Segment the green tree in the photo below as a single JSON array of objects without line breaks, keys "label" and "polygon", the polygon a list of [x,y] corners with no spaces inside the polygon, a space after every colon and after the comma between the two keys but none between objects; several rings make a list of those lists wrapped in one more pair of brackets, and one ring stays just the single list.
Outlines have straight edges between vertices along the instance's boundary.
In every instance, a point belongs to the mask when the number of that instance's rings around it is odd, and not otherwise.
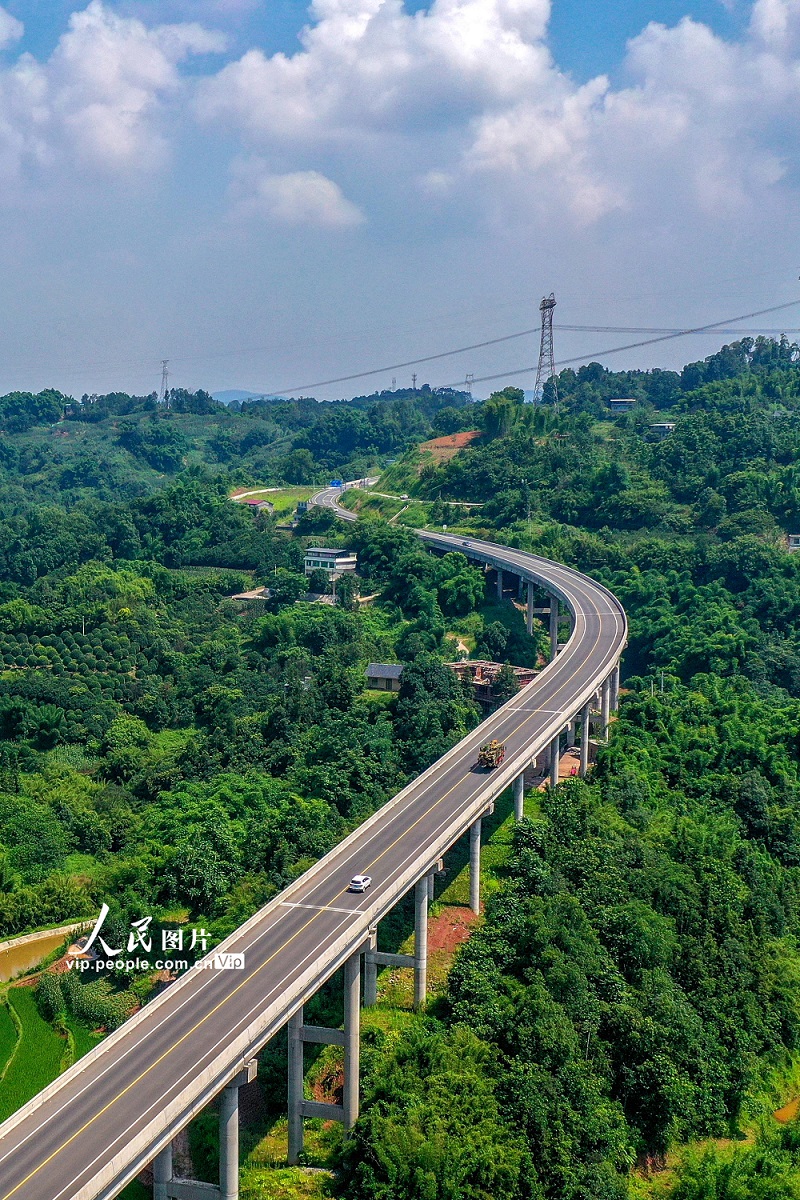
[{"label": "green tree", "polygon": [[519,690],[518,680],[510,663],[506,661],[501,668],[492,684],[492,695],[498,702],[502,703],[514,696]]}]

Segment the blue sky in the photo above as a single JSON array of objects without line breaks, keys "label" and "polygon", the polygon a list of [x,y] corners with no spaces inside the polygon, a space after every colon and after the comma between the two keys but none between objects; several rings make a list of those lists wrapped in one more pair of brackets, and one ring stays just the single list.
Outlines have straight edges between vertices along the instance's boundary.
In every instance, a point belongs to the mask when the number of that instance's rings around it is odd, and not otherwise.
[{"label": "blue sky", "polygon": [[[155,388],[160,358],[170,357],[176,384],[267,389],[298,386],[534,327],[540,295],[555,290],[558,358],[599,351],[625,338],[562,330],[557,325],[684,326],[722,319],[795,298],[797,283],[798,178],[800,83],[800,0],[665,0],[613,5],[589,0],[447,0],[421,5],[392,0],[318,0],[312,13],[293,0],[0,1],[0,387],[56,385],[68,391]],[[508,370],[510,380],[536,357],[536,338],[531,337],[433,364],[424,376],[436,385]],[[624,365],[675,365],[713,350],[717,339],[696,337],[608,359]],[[357,386],[383,387],[411,372],[386,370]],[[350,389],[333,385],[315,390],[332,397]],[[800,309],[774,320],[800,325]]]},{"label": "blue sky", "polygon": [[[550,20],[551,42],[557,60],[567,70],[584,79],[603,72],[616,73],[623,58],[625,43],[651,21],[674,24],[687,14],[727,36],[740,33],[750,9],[742,0],[696,0],[692,4],[677,0],[661,0],[609,3],[605,0],[557,0]],[[302,0],[270,0],[266,3],[242,3],[226,13],[223,6],[207,5],[204,9],[216,27],[227,29],[240,49],[256,43],[270,51],[294,52],[298,47],[298,33],[308,21],[308,4]],[[48,55],[56,45],[71,12],[77,8],[73,0],[8,0],[5,9],[26,24],[26,48],[36,55]],[[187,20],[202,6],[194,0],[143,0],[116,5],[118,11],[156,22]],[[419,0],[408,0],[405,7],[411,13],[430,7]]]}]

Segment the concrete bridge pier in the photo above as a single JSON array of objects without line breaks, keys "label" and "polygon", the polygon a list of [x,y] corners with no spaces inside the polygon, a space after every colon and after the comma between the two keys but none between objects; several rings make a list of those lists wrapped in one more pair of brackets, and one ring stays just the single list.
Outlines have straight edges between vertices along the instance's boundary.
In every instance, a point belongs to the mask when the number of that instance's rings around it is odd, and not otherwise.
[{"label": "concrete bridge pier", "polygon": [[577,728],[577,718],[573,717],[568,723],[566,729],[567,741],[567,745],[571,746],[575,745],[576,732]]},{"label": "concrete bridge pier", "polygon": [[[344,966],[344,1030],[305,1025],[302,1006],[288,1022],[288,1163],[296,1166],[303,1151],[304,1136],[303,1123],[304,1117],[315,1117],[342,1122],[349,1130],[358,1118],[359,1104],[361,971],[360,967],[361,953],[360,948],[346,960]],[[305,1100],[303,1095],[304,1063],[303,1047],[306,1042],[327,1045],[338,1045],[344,1048],[344,1080],[342,1105]],[[376,952],[373,956],[377,962],[379,958]]]},{"label": "concrete bridge pier", "polygon": [[534,587],[533,583],[529,581],[527,585],[526,612],[526,627],[528,635],[532,637],[533,629],[534,601]]},{"label": "concrete bridge pier", "polygon": [[302,1033],[303,1029],[303,1007],[288,1022],[288,1163],[296,1166],[303,1151],[303,1118],[302,1113],[303,1099],[304,1061]]},{"label": "concrete bridge pier", "polygon": [[603,740],[607,740],[609,735],[610,713],[611,683],[611,676],[604,681],[601,691],[601,736]]},{"label": "concrete bridge pier", "polygon": [[154,1200],[168,1200],[168,1185],[173,1179],[173,1147],[171,1141],[158,1155],[153,1163],[153,1175],[154,1179],[153,1196]]},{"label": "concrete bridge pier", "polygon": [[480,867],[481,845],[481,831],[482,821],[479,817],[470,828],[470,907],[475,914],[480,914]]},{"label": "concrete bridge pier", "polygon": [[219,1119],[220,1125],[220,1200],[239,1200],[239,1088],[256,1079],[257,1061],[252,1059],[225,1088],[221,1094]]},{"label": "concrete bridge pier", "polygon": [[365,1007],[374,1006],[377,1002],[377,963],[375,955],[377,950],[377,929],[370,931],[368,946],[364,956],[364,984],[363,1003]]},{"label": "concrete bridge pier", "polygon": [[611,710],[615,712],[618,710],[619,704],[620,674],[620,665],[618,662],[611,675]]},{"label": "concrete bridge pier", "polygon": [[585,777],[588,769],[589,745],[590,719],[590,703],[586,703],[581,713],[580,765],[579,772],[581,778]]},{"label": "concrete bridge pier", "polygon": [[497,568],[497,599],[502,601],[504,593],[504,574],[502,568]]},{"label": "concrete bridge pier", "polygon": [[428,937],[427,925],[429,892],[428,887],[428,876],[423,876],[415,886],[415,925],[414,982],[414,1006],[416,1010],[423,1007],[426,999],[427,981]]},{"label": "concrete bridge pier", "polygon": [[554,788],[558,786],[559,780],[560,739],[560,733],[555,735],[550,744],[549,753],[550,786]]},{"label": "concrete bridge pier", "polygon": [[351,1129],[357,1121],[359,1113],[360,1039],[360,1006],[361,994],[360,953],[356,953],[346,960],[344,968],[344,1077],[343,1095],[344,1123],[346,1129]]},{"label": "concrete bridge pier", "polygon": [[560,607],[558,597],[551,595],[550,602],[550,648],[551,660],[557,656],[558,652],[559,620],[560,616]]},{"label": "concrete bridge pier", "polygon": [[517,822],[523,820],[524,808],[524,772],[521,772],[514,781],[513,786],[513,793],[515,818]]},{"label": "concrete bridge pier", "polygon": [[257,1060],[247,1061],[220,1094],[219,1126],[220,1144],[219,1186],[190,1179],[176,1178],[173,1173],[173,1146],[171,1142],[161,1150],[153,1162],[153,1200],[239,1200],[239,1088],[254,1080],[257,1072]]}]

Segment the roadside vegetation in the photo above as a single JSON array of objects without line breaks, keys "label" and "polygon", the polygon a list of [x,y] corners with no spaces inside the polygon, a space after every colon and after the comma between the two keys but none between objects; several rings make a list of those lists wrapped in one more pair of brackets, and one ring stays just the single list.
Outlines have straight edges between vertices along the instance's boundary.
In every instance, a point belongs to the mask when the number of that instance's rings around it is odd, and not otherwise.
[{"label": "roadside vegetation", "polygon": [[[530,639],[510,598],[499,604],[464,554],[428,555],[404,521],[494,538],[576,565],[614,588],[631,618],[621,713],[591,779],[527,798],[527,819],[515,830],[501,808],[486,864],[486,915],[447,948],[427,1012],[412,1015],[402,973],[382,977],[381,1005],[364,1021],[364,1109],[353,1139],[310,1124],[309,1164],[336,1168],[324,1176],[283,1170],[284,1045],[280,1038],[261,1055],[262,1110],[244,1144],[243,1197],[338,1195],[356,1200],[781,1200],[800,1197],[795,1101],[800,1095],[800,566],[785,539],[800,530],[800,368],[795,345],[748,338],[679,372],[608,372],[597,363],[559,376],[559,402],[533,408],[511,387],[474,406],[458,393],[389,394],[321,408],[309,399],[220,410],[202,393],[176,395],[168,413],[146,397],[7,397],[0,460],[0,937],[96,913],[104,900],[113,908],[104,935],[115,945],[144,912],[159,931],[201,925],[216,939],[236,926],[481,719],[473,697],[444,666],[460,640],[472,656],[535,666],[546,644],[540,626]],[[14,1105],[150,996],[158,981],[117,976],[91,993],[50,975],[35,988],[10,988],[0,1011],[0,1104]],[[357,478],[385,467],[376,490],[345,495],[363,519],[346,529],[319,510],[280,532],[296,495],[272,517],[230,502],[231,491],[278,487],[307,493],[330,478]],[[356,549],[366,606],[344,588],[337,606],[304,603],[303,546],[318,541]],[[308,1087],[321,1097],[337,1090],[336,1050],[309,1051]],[[401,692],[393,696],[365,692],[367,662],[403,662]],[[212,1112],[191,1131],[196,1170],[211,1179],[216,1155]],[[457,853],[436,895],[442,912],[466,899]],[[311,1020],[339,1024],[342,999],[335,980],[315,999]],[[452,455],[418,450],[429,437],[477,431]],[[411,932],[403,906],[380,931],[398,949]],[[230,596],[261,584],[271,590],[267,602],[235,603]],[[41,1041],[34,1065],[26,1063],[25,1030]],[[612,413],[608,399],[635,398],[630,412]]]}]

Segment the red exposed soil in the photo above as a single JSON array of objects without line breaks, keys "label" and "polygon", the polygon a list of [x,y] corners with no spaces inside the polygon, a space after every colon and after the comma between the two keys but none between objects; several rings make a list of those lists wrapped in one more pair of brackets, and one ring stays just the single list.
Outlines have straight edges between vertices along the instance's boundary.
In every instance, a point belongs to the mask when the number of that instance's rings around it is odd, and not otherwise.
[{"label": "red exposed soil", "polygon": [[312,1084],[312,1094],[315,1101],[326,1103],[341,1104],[343,1095],[344,1075],[343,1063],[339,1062],[332,1065],[322,1074],[317,1077]]},{"label": "red exposed soil", "polygon": [[797,1117],[800,1110],[800,1098],[796,1098],[773,1113],[774,1118],[781,1124],[785,1124],[794,1121]]},{"label": "red exposed soil", "polygon": [[457,433],[429,440],[421,444],[419,450],[430,453],[438,463],[449,460],[462,449],[469,445],[481,432],[477,430]]},{"label": "red exposed soil", "polygon": [[447,906],[442,908],[440,915],[430,920],[428,927],[428,942],[429,954],[440,952],[452,956],[460,945],[468,939],[474,926],[480,918],[470,908],[464,907]]}]

